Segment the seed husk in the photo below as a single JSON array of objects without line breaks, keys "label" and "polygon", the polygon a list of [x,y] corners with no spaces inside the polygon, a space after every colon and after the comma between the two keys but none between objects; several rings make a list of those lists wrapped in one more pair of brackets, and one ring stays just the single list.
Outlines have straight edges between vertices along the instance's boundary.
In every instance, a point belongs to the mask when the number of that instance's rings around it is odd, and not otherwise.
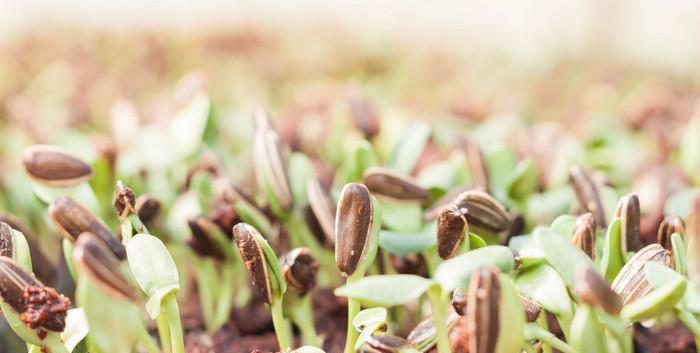
[{"label": "seed husk", "polygon": [[82,233],[92,233],[102,240],[111,250],[120,261],[126,258],[126,251],[123,245],[104,223],[88,210],[68,196],[64,196],[55,200],[49,207],[48,213],[51,219],[63,236],[75,242]]},{"label": "seed husk", "polygon": [[525,318],[527,322],[534,322],[538,319],[541,312],[541,306],[532,300],[524,296],[520,295],[520,300],[523,306],[525,313]]},{"label": "seed husk", "polygon": [[34,273],[43,283],[51,285],[56,281],[56,267],[54,263],[48,259],[44,252],[39,247],[36,235],[14,215],[8,213],[0,212],[0,222],[5,222],[13,229],[18,231],[23,234],[28,243],[33,266]]},{"label": "seed husk", "polygon": [[597,225],[603,228],[607,226],[605,211],[603,207],[598,188],[594,181],[588,172],[580,166],[574,166],[570,169],[569,178],[570,183],[574,190],[579,204],[584,210],[593,214]]},{"label": "seed husk", "polygon": [[336,238],[335,245],[335,255],[337,267],[344,276],[351,276],[355,271],[359,263],[364,256],[369,244],[370,234],[374,219],[374,213],[372,200],[368,188],[361,184],[351,183],[345,185],[341,191],[337,209],[335,229]]},{"label": "seed husk", "polygon": [[467,306],[466,310],[467,324],[467,333],[469,345],[469,352],[474,353],[490,353],[495,352],[496,345],[500,334],[500,320],[499,309],[501,298],[501,286],[498,275],[500,273],[494,268],[484,267],[477,270],[472,276],[470,280],[467,296]]},{"label": "seed husk", "polygon": [[425,223],[430,222],[436,219],[439,215],[443,208],[453,203],[454,200],[461,194],[469,190],[473,190],[475,188],[470,185],[463,185],[454,188],[450,190],[443,196],[433,203],[430,207],[425,210],[423,214],[423,219]]},{"label": "seed husk", "polygon": [[363,133],[365,139],[370,140],[378,134],[380,130],[380,122],[378,116],[367,100],[360,92],[354,90],[349,92],[347,99],[350,110],[350,114],[355,127]]},{"label": "seed husk", "polygon": [[658,230],[657,235],[657,243],[666,249],[672,251],[672,247],[671,238],[672,234],[679,233],[683,237],[685,237],[685,227],[683,221],[677,216],[672,214],[665,217],[661,223]]},{"label": "seed husk", "polygon": [[424,204],[430,200],[430,191],[420,186],[417,181],[410,177],[402,175],[388,168],[382,167],[370,167],[363,173],[362,180],[369,190],[378,197],[390,200],[413,203]]},{"label": "seed husk", "polygon": [[245,223],[240,223],[233,227],[233,234],[241,255],[251,277],[251,282],[253,286],[260,294],[263,300],[268,304],[272,304],[272,292],[270,279],[265,258],[262,247],[257,242],[255,234],[259,234],[255,228]]},{"label": "seed husk", "polygon": [[305,295],[316,286],[316,275],[318,271],[319,265],[308,248],[303,247],[294,249],[285,255],[282,260],[282,274],[288,286],[297,293],[301,295]]},{"label": "seed husk", "polygon": [[317,178],[310,178],[307,184],[308,201],[312,212],[322,231],[326,238],[325,242],[332,245],[335,239],[334,235],[335,215],[336,209],[329,195],[323,188]]},{"label": "seed husk", "polygon": [[142,194],[136,198],[136,203],[135,207],[137,216],[143,223],[147,225],[151,225],[157,216],[160,211],[161,207],[161,203],[153,196],[146,194]]},{"label": "seed husk", "polygon": [[279,202],[279,206],[283,209],[289,209],[292,205],[293,200],[288,177],[287,166],[282,154],[283,147],[278,135],[271,127],[267,114],[263,111],[258,111],[255,115],[254,150],[253,150],[256,166],[255,170],[258,187],[263,191],[267,190],[266,184]]},{"label": "seed husk", "polygon": [[201,216],[193,216],[188,219],[188,225],[192,233],[192,237],[187,239],[186,244],[198,254],[202,256],[223,260],[226,256],[223,250],[219,246],[216,241],[212,239],[211,232],[215,231],[217,225],[206,218]]},{"label": "seed husk", "polygon": [[0,222],[0,256],[6,256],[4,257],[14,258],[14,238],[12,234],[12,229],[8,224],[4,222]]},{"label": "seed husk", "polygon": [[120,262],[105,244],[98,237],[91,233],[84,233],[77,239],[73,252],[73,260],[78,268],[89,276],[103,289],[116,297],[136,302],[138,299],[135,288],[131,285],[122,271]]},{"label": "seed husk", "polygon": [[607,312],[613,315],[618,315],[622,308],[622,301],[619,295],[613,291],[607,281],[591,266],[580,266],[577,270],[574,282],[574,292],[582,301],[590,305],[601,307]]},{"label": "seed husk", "polygon": [[578,217],[575,223],[572,234],[572,243],[588,255],[591,259],[595,258],[596,227],[595,219],[592,213],[588,212]]},{"label": "seed husk", "polygon": [[623,306],[633,302],[649,293],[653,289],[646,279],[644,272],[644,268],[648,262],[658,262],[672,268],[673,264],[673,260],[670,252],[658,244],[650,244],[643,248],[638,252],[625,264],[616,277],[612,284],[612,288],[622,299]]},{"label": "seed husk", "polygon": [[397,254],[389,254],[392,267],[400,274],[411,274],[420,276],[425,277],[429,276],[427,268],[427,263],[425,257],[420,253],[414,253],[410,254],[403,255]]},{"label": "seed husk", "polygon": [[0,257],[0,296],[14,311],[18,313],[21,321],[31,329],[35,329],[40,327],[50,331],[61,332],[65,327],[65,318],[70,302],[66,297],[58,293],[52,288],[46,287],[31,274],[11,259],[6,257]]},{"label": "seed husk", "polygon": [[409,342],[405,339],[400,337],[389,335],[372,335],[366,339],[366,343],[374,350],[379,353],[399,353],[401,349],[409,347]]},{"label": "seed husk", "polygon": [[475,181],[475,184],[482,188],[487,193],[490,189],[489,177],[487,164],[483,152],[473,143],[465,139],[460,139],[457,144],[465,150],[470,172]]},{"label": "seed husk", "polygon": [[509,230],[511,226],[511,218],[504,206],[490,195],[485,192],[477,190],[470,190],[459,195],[454,201],[454,205],[460,209],[466,209],[467,211],[464,216],[470,226],[488,231],[497,234],[505,232]]},{"label": "seed husk", "polygon": [[629,194],[622,198],[618,203],[615,216],[621,218],[621,233],[625,241],[623,241],[623,253],[629,250],[636,251],[642,246],[641,235],[641,213],[639,199],[636,194]]},{"label": "seed husk", "polygon": [[[417,324],[407,337],[407,342],[418,350],[425,352],[429,351],[436,343],[437,331],[432,317],[429,317]],[[452,330],[459,321],[460,316],[454,313],[449,313],[447,320],[447,329]]]},{"label": "seed husk", "polygon": [[50,145],[33,145],[26,149],[23,156],[23,164],[25,169],[32,179],[40,183],[51,186],[70,186],[79,184],[91,178],[93,171],[89,165],[60,148]]},{"label": "seed husk", "polygon": [[127,186],[120,181],[117,181],[116,188],[112,203],[113,207],[117,214],[120,220],[124,220],[131,214],[136,214],[136,198],[132,190]]},{"label": "seed husk", "polygon": [[452,305],[456,313],[461,316],[465,316],[467,311],[466,312],[467,304],[467,292],[459,288],[454,290],[452,297]]},{"label": "seed husk", "polygon": [[456,255],[464,242],[469,228],[465,214],[468,212],[466,208],[461,209],[454,205],[451,205],[444,208],[440,214],[437,221],[437,233],[438,253],[441,258],[448,259]]}]

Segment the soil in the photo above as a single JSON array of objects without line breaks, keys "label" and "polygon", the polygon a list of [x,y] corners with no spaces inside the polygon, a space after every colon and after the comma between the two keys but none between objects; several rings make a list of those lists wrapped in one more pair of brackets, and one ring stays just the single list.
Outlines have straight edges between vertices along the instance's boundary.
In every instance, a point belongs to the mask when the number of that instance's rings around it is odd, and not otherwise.
[{"label": "soil", "polygon": [[[201,319],[190,318],[189,323],[200,323],[199,327],[193,327],[186,337],[186,353],[263,353],[278,352],[278,345],[267,306],[257,296],[247,308],[233,310],[232,320],[219,331],[212,336],[203,332],[201,328]],[[331,289],[316,289],[311,292],[316,319],[316,328],[323,340],[323,349],[328,353],[342,353],[344,346],[346,327],[346,300],[336,297]],[[635,325],[634,345],[636,353],[692,353],[697,352],[692,334],[679,321],[662,328],[652,330],[639,325]],[[450,333],[450,343],[454,353],[468,353],[468,343],[464,338],[466,334],[466,323],[463,317]],[[561,337],[561,331],[553,317],[548,317],[551,331]],[[434,347],[429,353],[438,353]]]}]

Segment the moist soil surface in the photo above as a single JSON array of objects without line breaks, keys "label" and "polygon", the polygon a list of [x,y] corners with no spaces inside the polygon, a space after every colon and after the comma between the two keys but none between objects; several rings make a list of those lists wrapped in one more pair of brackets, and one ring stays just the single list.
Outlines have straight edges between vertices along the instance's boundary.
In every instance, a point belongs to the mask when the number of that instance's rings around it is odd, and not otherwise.
[{"label": "moist soil surface", "polygon": [[[257,295],[248,307],[234,310],[232,314],[232,320],[212,336],[201,330],[201,318],[196,317],[195,313],[184,313],[183,322],[190,330],[185,339],[187,353],[263,353],[278,352],[278,345],[269,311]],[[328,353],[343,353],[347,320],[346,315],[346,299],[334,296],[332,289],[316,289],[310,293],[316,317],[316,328],[323,341],[323,349]],[[679,321],[661,328],[651,329],[635,324],[634,347],[636,353],[693,353],[697,352],[692,334]],[[465,318],[461,318],[450,334],[450,343],[454,353],[468,353],[468,342],[464,339],[467,331]],[[561,331],[556,323],[549,328],[561,338]],[[434,347],[429,353],[438,353]],[[549,319],[550,325],[557,321]],[[297,336],[296,345],[300,343]]]}]

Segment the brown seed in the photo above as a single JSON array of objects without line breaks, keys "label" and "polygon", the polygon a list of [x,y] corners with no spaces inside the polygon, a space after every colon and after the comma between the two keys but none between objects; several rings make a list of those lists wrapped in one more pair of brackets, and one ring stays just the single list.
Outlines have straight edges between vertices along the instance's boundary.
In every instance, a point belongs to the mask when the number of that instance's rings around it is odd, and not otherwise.
[{"label": "brown seed", "polygon": [[465,139],[459,139],[458,145],[465,150],[468,164],[469,164],[469,168],[476,185],[477,185],[485,191],[488,192],[490,188],[488,168],[483,152],[473,143]]},{"label": "brown seed", "polygon": [[379,118],[365,97],[358,90],[353,90],[348,93],[347,101],[350,109],[351,117],[356,128],[362,132],[366,140],[370,140],[378,134],[380,130],[380,125]]},{"label": "brown seed", "polygon": [[612,288],[622,299],[622,304],[626,305],[648,294],[652,289],[645,276],[644,269],[647,263],[656,262],[672,267],[673,260],[670,252],[662,247],[658,244],[650,244],[643,248],[638,252],[625,264],[616,277],[612,284]]},{"label": "brown seed", "polygon": [[468,331],[467,335],[470,347],[469,352],[474,353],[494,353],[500,332],[500,316],[501,286],[499,280],[499,271],[495,268],[483,267],[476,271],[470,280],[468,291],[466,314]]},{"label": "brown seed", "polygon": [[541,312],[541,307],[538,303],[524,296],[520,295],[520,299],[524,309],[525,313],[525,318],[527,322],[534,322],[538,319]]},{"label": "brown seed", "polygon": [[588,255],[593,260],[595,257],[596,225],[594,216],[589,212],[578,217],[575,223],[572,233],[572,243]]},{"label": "brown seed", "polygon": [[32,231],[15,216],[8,213],[0,212],[0,222],[5,222],[13,229],[18,231],[23,234],[28,244],[33,265],[33,269],[36,277],[46,284],[52,285],[56,279],[56,266],[45,254],[39,247],[37,237]]},{"label": "brown seed", "polygon": [[582,266],[577,269],[574,284],[574,292],[582,301],[590,305],[601,307],[607,312],[613,315],[618,315],[622,308],[622,301],[619,295],[613,291],[607,281],[591,266]]},{"label": "brown seed", "polygon": [[282,274],[288,286],[297,293],[301,295],[307,294],[310,290],[314,288],[316,284],[316,275],[318,271],[319,265],[311,253],[308,248],[303,247],[292,250],[283,257],[282,262]]},{"label": "brown seed", "polygon": [[438,218],[437,225],[437,233],[438,253],[441,258],[448,259],[456,255],[460,249],[466,238],[466,234],[469,228],[468,223],[464,215],[467,213],[467,209],[461,209],[454,205],[444,207]]},{"label": "brown seed", "polygon": [[8,224],[4,222],[0,222],[0,256],[6,256],[4,257],[14,258],[14,239],[11,228]]},{"label": "brown seed", "polygon": [[670,251],[672,251],[672,247],[671,236],[675,233],[679,233],[685,239],[685,227],[683,222],[680,218],[672,214],[665,217],[659,227],[657,234],[657,241],[661,246]]},{"label": "brown seed", "polygon": [[503,233],[509,230],[511,226],[511,218],[504,206],[490,195],[482,191],[476,190],[470,190],[459,195],[455,200],[454,205],[460,209],[467,209],[464,215],[470,227],[481,229],[490,232],[498,234]]},{"label": "brown seed", "polygon": [[317,178],[310,178],[307,185],[308,202],[314,216],[326,238],[325,242],[332,245],[335,239],[334,234],[335,216],[336,208],[327,192],[323,188]]},{"label": "brown seed", "polygon": [[82,233],[90,233],[94,234],[104,242],[111,250],[120,261],[126,258],[126,251],[123,245],[104,223],[88,210],[68,196],[64,196],[55,200],[50,204],[48,212],[50,217],[54,224],[59,230],[63,236],[75,242]]},{"label": "brown seed", "polygon": [[256,237],[260,233],[253,227],[245,223],[240,223],[233,227],[233,234],[240,253],[251,277],[251,281],[254,288],[256,288],[265,302],[271,305],[272,299],[272,290],[266,262],[262,248],[257,242]]},{"label": "brown seed", "polygon": [[617,205],[616,213],[616,217],[619,217],[621,221],[621,233],[624,240],[623,245],[623,252],[640,250],[642,245],[641,234],[641,213],[639,199],[636,194],[629,194],[622,198]]},{"label": "brown seed", "polygon": [[121,270],[121,264],[107,246],[97,237],[91,233],[84,233],[77,239],[73,252],[73,260],[78,268],[84,273],[88,275],[94,282],[107,292],[112,294],[116,297],[136,302],[138,299],[135,288],[130,284],[125,275]]},{"label": "brown seed", "polygon": [[65,327],[65,318],[70,302],[65,296],[57,293],[54,289],[46,287],[31,274],[11,259],[7,257],[0,257],[0,296],[12,309],[18,313],[21,321],[30,328],[35,329],[40,327],[47,330],[61,332]]},{"label": "brown seed", "polygon": [[454,200],[461,194],[466,191],[475,189],[470,185],[463,185],[454,188],[448,191],[445,195],[440,198],[424,211],[423,216],[424,222],[430,222],[436,219],[439,215],[443,208],[453,203]]},{"label": "brown seed", "polygon": [[414,253],[412,254],[401,255],[399,254],[389,254],[392,267],[400,274],[411,274],[420,276],[425,277],[429,277],[426,260],[422,253]]},{"label": "brown seed", "polygon": [[116,188],[112,203],[113,207],[117,214],[120,220],[124,220],[131,214],[136,213],[136,198],[132,190],[127,186],[120,181],[117,181]]},{"label": "brown seed", "polygon": [[293,200],[288,177],[287,166],[282,155],[283,147],[278,135],[271,127],[267,114],[263,111],[259,111],[255,115],[254,150],[253,150],[256,166],[255,171],[259,189],[263,191],[270,189],[283,209],[288,209],[292,206]]},{"label": "brown seed", "polygon": [[603,206],[600,197],[599,191],[597,186],[588,172],[580,166],[573,166],[570,170],[569,179],[570,183],[573,188],[580,206],[586,211],[590,212],[594,215],[597,225],[603,228],[607,227],[607,223]]},{"label": "brown seed", "polygon": [[465,316],[467,312],[466,310],[467,306],[467,296],[468,298],[467,292],[459,288],[454,290],[452,297],[452,305],[456,313],[461,316]]},{"label": "brown seed", "polygon": [[362,178],[363,182],[371,192],[379,197],[385,198],[391,200],[423,204],[429,201],[430,197],[430,192],[426,189],[418,185],[417,181],[410,177],[404,176],[388,168],[382,167],[369,167],[363,174]]},{"label": "brown seed", "polygon": [[43,184],[51,186],[67,186],[76,185],[90,179],[93,174],[93,170],[89,165],[65,151],[55,146],[47,145],[33,145],[26,149],[23,156],[23,165],[28,174],[36,181]]},{"label": "brown seed", "polygon": [[[417,324],[407,337],[407,340],[412,347],[423,352],[428,352],[436,343],[437,332],[432,317],[429,317]],[[451,331],[458,323],[460,319],[460,316],[454,313],[449,313],[447,320],[447,329]]]},{"label": "brown seed", "polygon": [[201,216],[193,216],[188,219],[188,225],[193,236],[187,239],[186,244],[196,252],[199,256],[206,256],[221,260],[225,258],[226,254],[212,237],[212,232],[216,231],[217,225],[206,218]]},{"label": "brown seed", "polygon": [[370,234],[374,219],[374,213],[372,200],[368,188],[361,184],[351,183],[345,185],[341,191],[337,209],[335,229],[336,238],[335,245],[335,252],[336,264],[341,273],[346,277],[352,275],[363,257],[369,245]]},{"label": "brown seed", "polygon": [[144,224],[148,225],[152,224],[155,219],[160,211],[161,203],[154,197],[150,195],[144,194],[136,197],[136,213],[138,217]]},{"label": "brown seed", "polygon": [[373,335],[367,338],[367,344],[378,353],[399,353],[402,349],[410,347],[407,340],[400,337],[388,335]]}]

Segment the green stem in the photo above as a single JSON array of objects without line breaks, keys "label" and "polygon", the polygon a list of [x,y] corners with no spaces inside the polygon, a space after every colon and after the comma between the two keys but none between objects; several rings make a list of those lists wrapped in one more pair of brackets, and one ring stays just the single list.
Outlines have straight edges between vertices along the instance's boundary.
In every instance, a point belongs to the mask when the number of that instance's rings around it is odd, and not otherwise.
[{"label": "green stem", "polygon": [[[547,319],[546,315],[542,314],[537,320],[537,324],[545,330],[548,330],[548,326]],[[542,353],[552,353],[552,346],[543,342],[542,347]]]},{"label": "green stem", "polygon": [[29,345],[29,348],[28,353],[42,353],[41,351],[41,347],[39,346],[33,345]]},{"label": "green stem", "polygon": [[[302,337],[302,343],[305,345],[316,346],[320,345],[315,327],[314,316],[311,304],[311,299],[310,295],[306,295],[297,299],[294,303],[291,314],[292,319],[299,329]],[[289,293],[286,296],[297,294]]]},{"label": "green stem", "polygon": [[154,341],[153,338],[142,324],[139,325],[138,333],[139,339],[141,343],[144,347],[148,353],[161,353],[158,347]]},{"label": "green stem", "polygon": [[558,338],[555,335],[548,331],[535,324],[529,324],[525,326],[525,336],[528,341],[537,340],[550,346],[564,353],[579,353],[569,345]]},{"label": "green stem", "polygon": [[433,286],[427,292],[431,307],[432,317],[434,325],[436,328],[437,347],[439,353],[451,353],[451,348],[449,342],[449,335],[447,325],[447,305],[446,301],[443,297],[440,286]]},{"label": "green stem", "polygon": [[145,225],[136,214],[129,214],[128,219],[138,234],[150,234],[146,226]]},{"label": "green stem", "polygon": [[175,293],[171,293],[164,298],[163,307],[163,311],[167,319],[168,327],[170,333],[172,352],[175,353],[185,353],[183,331],[179,309]]},{"label": "green stem", "polygon": [[167,353],[172,352],[172,348],[170,330],[168,325],[168,321],[167,316],[161,313],[157,319],[157,325],[159,337],[161,344],[163,348],[163,352]]},{"label": "green stem", "polygon": [[235,269],[234,264],[230,262],[222,263],[221,277],[220,275],[221,280],[218,295],[216,299],[216,310],[214,316],[214,329],[218,329],[222,326],[229,320],[234,299],[234,283],[233,279],[235,275]]},{"label": "green stem", "polygon": [[346,338],[345,353],[354,353],[355,351],[354,347],[359,335],[355,329],[352,324],[352,319],[360,312],[361,308],[360,304],[357,300],[352,298],[348,298],[348,325]]},{"label": "green stem", "polygon": [[676,313],[679,319],[688,329],[692,333],[696,340],[700,340],[700,322],[691,314],[687,311],[682,309],[676,309]]},{"label": "green stem", "polygon": [[42,341],[42,345],[45,349],[40,350],[41,352],[54,353],[69,353],[63,341],[61,340],[59,335],[53,333],[46,336],[46,338]]},{"label": "green stem", "polygon": [[63,238],[62,243],[62,247],[64,258],[68,268],[73,280],[76,281],[78,277],[77,275],[77,271],[74,264],[72,256],[73,252],[73,244],[68,238]]},{"label": "green stem", "polygon": [[283,314],[283,305],[282,298],[280,297],[278,298],[273,298],[271,305],[271,314],[275,331],[278,341],[280,351],[285,351],[286,349],[291,347],[290,333],[289,328]]},{"label": "green stem", "polygon": [[216,275],[213,261],[208,258],[200,258],[195,260],[197,274],[196,279],[200,302],[200,305],[203,319],[208,332],[213,332],[216,326],[214,316],[214,305],[215,299],[212,290],[215,285],[215,277]]}]

